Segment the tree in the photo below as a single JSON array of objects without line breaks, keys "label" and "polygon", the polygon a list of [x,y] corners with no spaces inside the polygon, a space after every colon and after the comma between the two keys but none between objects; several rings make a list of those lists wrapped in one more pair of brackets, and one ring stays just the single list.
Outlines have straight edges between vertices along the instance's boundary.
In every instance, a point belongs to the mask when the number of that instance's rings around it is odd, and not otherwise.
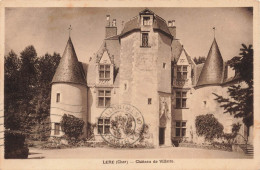
[{"label": "tree", "polygon": [[231,85],[228,89],[228,93],[230,97],[231,98],[224,98],[224,97],[214,93],[212,93],[218,97],[214,100],[217,100],[220,104],[221,102],[221,107],[223,107],[225,111],[224,113],[229,113],[235,117],[236,118],[242,118],[244,123],[248,128],[253,125],[253,119],[254,121],[253,114],[253,52],[252,45],[247,46],[243,44],[242,45],[241,51],[240,56],[236,56],[231,59],[228,63],[236,72],[236,76],[246,83],[246,87],[243,87],[239,84],[235,85]]},{"label": "tree", "polygon": [[195,64],[199,65],[197,64],[205,63],[206,59],[206,57],[204,56],[199,56],[198,58],[194,57],[193,60],[195,63]]},{"label": "tree", "polygon": [[15,130],[19,129],[20,127],[21,118],[19,114],[19,109],[17,104],[19,100],[18,94],[19,88],[19,82],[20,76],[19,76],[21,65],[21,61],[13,51],[10,51],[6,57],[5,55],[4,66],[4,72],[5,70],[4,79],[5,77],[4,86],[4,93],[5,91],[4,99],[5,103],[4,108],[5,112],[4,113],[5,124],[5,128]]},{"label": "tree", "polygon": [[24,132],[33,136],[32,134],[36,134],[34,138],[39,139],[39,137],[46,136],[45,132],[48,132],[48,128],[50,128],[50,124],[49,120],[50,110],[51,81],[53,76],[61,58],[59,54],[55,53],[52,55],[46,54],[42,57],[37,57],[36,49],[32,46],[27,46],[21,53],[19,58],[12,50],[5,58],[5,128],[13,130],[19,130]]},{"label": "tree", "polygon": [[38,123],[37,128],[35,128],[39,134],[43,134],[39,137],[47,138],[45,137],[49,135],[50,125],[50,117],[49,119],[50,113],[51,92],[51,82],[59,63],[60,59],[61,58],[59,54],[55,53],[51,55],[47,53],[45,55],[37,59],[35,65],[37,72],[37,85],[36,83],[37,90],[36,94],[33,99],[36,106],[35,110],[36,110],[35,114],[35,118]]}]

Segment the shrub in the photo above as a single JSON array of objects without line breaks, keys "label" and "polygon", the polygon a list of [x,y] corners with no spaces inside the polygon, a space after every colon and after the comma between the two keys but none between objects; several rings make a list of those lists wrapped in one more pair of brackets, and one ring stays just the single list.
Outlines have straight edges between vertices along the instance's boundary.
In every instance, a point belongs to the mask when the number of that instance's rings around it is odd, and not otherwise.
[{"label": "shrub", "polygon": [[227,142],[229,144],[233,144],[235,139],[237,136],[240,129],[241,125],[240,123],[235,123],[237,124],[232,124],[232,133],[225,133],[224,132],[223,137]]},{"label": "shrub", "polygon": [[94,130],[97,126],[98,125],[94,124],[88,122],[87,129],[87,138],[88,136],[87,140],[90,141],[94,141],[95,139]]},{"label": "shrub", "polygon": [[198,136],[204,136],[205,140],[210,142],[215,138],[219,138],[221,137],[223,133],[223,129],[224,129],[222,124],[215,118],[213,114],[207,114],[205,115],[200,115],[196,117],[195,124],[196,128],[196,132]]},{"label": "shrub", "polygon": [[75,117],[76,116],[64,114],[61,121],[61,128],[62,130],[68,138],[72,139],[73,138],[78,139],[83,132],[84,122],[83,120]]},{"label": "shrub", "polygon": [[28,158],[29,151],[28,147],[25,143],[25,134],[22,133],[17,131],[5,130],[5,159],[15,159],[15,158],[19,159],[23,159]]},{"label": "shrub", "polygon": [[146,137],[145,137],[149,132],[149,125],[145,124],[144,123],[143,129],[140,134],[139,142],[144,142]]}]

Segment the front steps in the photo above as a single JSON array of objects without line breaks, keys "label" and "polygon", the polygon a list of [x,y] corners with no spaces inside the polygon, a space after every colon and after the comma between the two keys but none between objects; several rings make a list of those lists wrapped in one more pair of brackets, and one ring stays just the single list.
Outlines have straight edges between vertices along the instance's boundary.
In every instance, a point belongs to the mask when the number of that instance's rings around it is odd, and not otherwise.
[{"label": "front steps", "polygon": [[253,145],[248,145],[250,144],[246,145],[240,145],[240,148],[244,151],[245,155],[249,158],[252,158],[253,160],[254,154],[254,149]]}]

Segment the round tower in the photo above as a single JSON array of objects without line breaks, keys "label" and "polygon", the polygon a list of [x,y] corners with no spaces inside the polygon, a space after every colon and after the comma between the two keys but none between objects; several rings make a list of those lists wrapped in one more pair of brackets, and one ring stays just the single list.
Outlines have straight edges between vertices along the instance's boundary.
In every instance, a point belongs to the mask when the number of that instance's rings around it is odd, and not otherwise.
[{"label": "round tower", "polygon": [[209,52],[206,60],[200,75],[199,79],[197,83],[197,87],[200,86],[215,85],[219,85],[222,83],[223,77],[223,60],[215,38],[214,39]]},{"label": "round tower", "polygon": [[63,54],[52,81],[51,100],[50,116],[51,122],[51,136],[61,136],[64,134],[61,130],[60,122],[63,115],[66,114],[72,115],[83,120],[85,123],[83,132],[84,132],[83,136],[86,136],[87,114],[87,90],[86,79],[83,68],[80,62],[79,63],[70,36]]}]

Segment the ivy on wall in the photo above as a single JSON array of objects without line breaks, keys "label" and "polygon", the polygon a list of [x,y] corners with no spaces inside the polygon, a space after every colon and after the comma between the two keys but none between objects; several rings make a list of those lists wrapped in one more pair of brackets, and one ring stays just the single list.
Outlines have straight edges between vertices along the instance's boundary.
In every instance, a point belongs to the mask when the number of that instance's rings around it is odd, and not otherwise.
[{"label": "ivy on wall", "polygon": [[204,136],[205,140],[208,141],[213,141],[213,139],[222,137],[224,127],[223,126],[214,116],[213,114],[207,114],[205,115],[200,115],[196,117],[195,124],[196,128],[196,132],[198,136]]},{"label": "ivy on wall", "polygon": [[72,115],[70,115],[64,114],[62,117],[61,124],[61,128],[63,132],[64,132],[66,136],[70,138],[74,138],[78,139],[83,132],[84,122],[83,120],[76,117]]}]

